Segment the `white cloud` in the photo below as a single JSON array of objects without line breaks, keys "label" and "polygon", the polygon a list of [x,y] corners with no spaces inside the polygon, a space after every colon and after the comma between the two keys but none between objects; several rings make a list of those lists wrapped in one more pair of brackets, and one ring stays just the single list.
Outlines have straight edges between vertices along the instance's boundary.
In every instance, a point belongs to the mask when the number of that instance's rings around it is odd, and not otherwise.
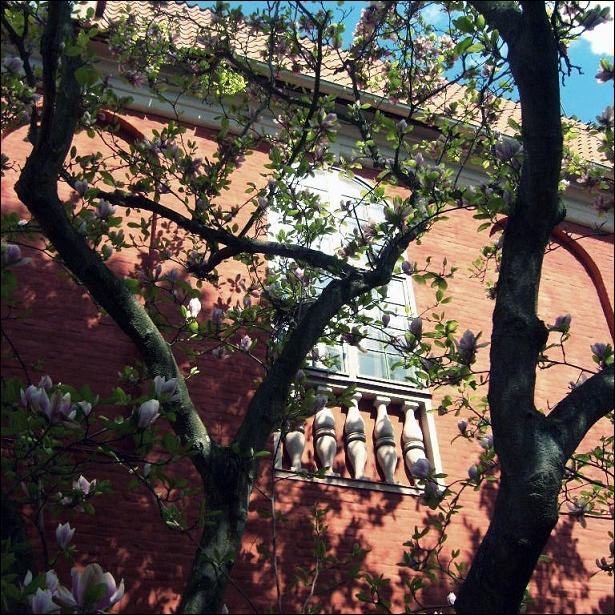
[{"label": "white cloud", "polygon": [[421,13],[426,22],[434,26],[441,26],[445,21],[447,14],[441,6],[431,4],[424,8]]},{"label": "white cloud", "polygon": [[[591,31],[583,33],[582,38],[586,40],[590,43],[592,52],[598,55],[608,55],[613,56],[614,52],[614,21],[612,20],[607,23],[601,25]],[[611,15],[612,19],[615,15],[615,1],[604,1],[600,2],[590,2],[591,6],[599,5],[603,7],[610,6]]]}]

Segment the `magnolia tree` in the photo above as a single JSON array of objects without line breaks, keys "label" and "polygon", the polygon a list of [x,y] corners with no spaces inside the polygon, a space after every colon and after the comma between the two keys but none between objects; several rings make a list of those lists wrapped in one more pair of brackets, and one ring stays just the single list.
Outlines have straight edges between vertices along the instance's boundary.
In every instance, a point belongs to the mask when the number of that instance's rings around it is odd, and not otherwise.
[{"label": "magnolia tree", "polygon": [[[577,2],[442,2],[443,30],[425,20],[422,2],[373,2],[363,12],[349,46],[343,46],[343,8],[272,1],[269,11],[247,17],[221,4],[211,11],[207,25],[191,23],[195,38],[188,44],[177,34],[195,15],[167,2],[147,2],[104,27],[75,3],[4,2],[2,6],[2,133],[26,125],[30,149],[24,162],[3,151],[2,168],[19,174],[15,191],[32,216],[4,215],[2,253],[3,302],[17,314],[25,246],[50,254],[134,342],[142,363],[124,369],[111,395],[41,379],[37,384],[4,323],[3,338],[24,377],[3,380],[3,518],[11,520],[3,537],[3,609],[31,608],[35,612],[106,610],[121,598],[125,587],[95,563],[72,571],[72,591],[61,585],[53,567],[59,557],[74,558],[79,529],[66,520],[76,512],[95,513],[94,502],[112,486],[94,476],[100,455],[127,469],[128,478],[150,492],[166,525],[183,532],[202,531],[179,611],[195,613],[218,612],[246,524],[249,499],[274,430],[283,434],[327,404],[344,402],[313,394],[304,370],[313,362],[316,345],[361,344],[368,327],[378,330],[420,387],[454,386],[438,411],[472,416],[459,422],[459,437],[478,439],[482,452],[464,480],[442,485],[427,459],[416,461],[411,471],[439,522],[413,534],[403,563],[416,572],[407,582],[409,611],[422,610],[421,588],[445,575],[456,589],[446,600],[457,612],[516,612],[562,506],[582,523],[586,515],[612,515],[612,437],[591,451],[575,452],[589,429],[613,408],[613,349],[604,342],[592,346],[596,369],[580,368],[578,380],[547,415],[534,406],[536,369],[566,364],[561,352],[573,329],[568,314],[547,325],[535,313],[542,263],[552,230],[565,216],[560,196],[570,179],[593,190],[600,211],[613,207],[602,173],[567,150],[568,127],[560,118],[559,82],[574,69],[566,50],[573,37],[606,21],[609,12]],[[486,276],[494,260],[499,274],[488,290],[495,302],[491,343],[439,313],[454,266],[406,261],[406,251],[451,210],[472,210],[483,231],[497,223],[506,231],[476,259],[477,275]],[[220,110],[216,152],[206,157],[175,120],[146,138],[122,133],[121,110],[128,104],[97,69],[92,42],[103,39],[122,80],[159,98],[179,115],[187,95]],[[207,355],[229,363],[239,354],[253,358],[261,373],[230,445],[217,442],[191,400],[188,378],[198,373],[197,358]],[[491,524],[469,569],[443,550],[447,526],[460,509],[464,489],[478,489],[486,477],[498,488]],[[406,333],[393,332],[387,310],[371,317],[394,273],[434,287],[430,316],[413,316]],[[334,165],[350,177],[365,167],[376,171],[375,187],[334,211],[303,186],[306,176]],[[204,315],[202,291],[220,291],[219,266],[231,259],[243,265],[236,305],[220,303]],[[248,154],[266,150],[270,161],[237,203],[226,196]],[[515,136],[503,137],[491,129],[506,93],[517,87],[524,121],[510,126]],[[117,273],[109,258],[120,253],[145,252],[151,239],[154,248],[131,275]],[[341,103],[325,93],[323,72],[333,67],[345,79],[349,101]],[[387,610],[383,578],[365,575],[366,590],[358,597]],[[82,153],[72,140],[82,131],[105,142],[113,155]],[[613,112],[609,108],[597,120],[605,156],[612,158]],[[131,212],[151,212],[178,232],[154,235],[147,220],[125,222]],[[203,485],[190,485],[169,469],[180,458],[190,459]],[[336,157],[331,146],[341,129],[355,137],[354,150]],[[463,185],[460,170],[478,164],[485,170],[481,185]],[[490,377],[479,374],[474,366],[479,348],[490,345]],[[320,566],[326,561],[322,511],[314,512]],[[366,203],[384,210],[380,221],[358,222],[358,208]],[[380,108],[384,101],[403,102],[407,117],[395,119]],[[42,568],[24,546],[26,535],[39,537]],[[350,229],[332,251],[320,248],[342,228]],[[293,72],[309,76],[308,89],[290,85]],[[440,104],[447,88],[461,86],[453,104]],[[597,79],[612,80],[614,68],[603,60]],[[383,201],[388,185],[404,188],[406,194]],[[597,565],[612,574],[612,549]],[[415,134],[418,124],[434,128],[429,139]],[[49,521],[58,522],[54,546],[50,546]],[[186,370],[178,367],[177,353],[193,362]],[[112,419],[100,412],[111,405],[120,409]],[[333,367],[335,352],[317,358]],[[317,575],[303,574],[314,590]],[[131,454],[119,444],[132,440]],[[279,220],[275,237],[268,223]],[[425,546],[430,531],[438,536]]]}]

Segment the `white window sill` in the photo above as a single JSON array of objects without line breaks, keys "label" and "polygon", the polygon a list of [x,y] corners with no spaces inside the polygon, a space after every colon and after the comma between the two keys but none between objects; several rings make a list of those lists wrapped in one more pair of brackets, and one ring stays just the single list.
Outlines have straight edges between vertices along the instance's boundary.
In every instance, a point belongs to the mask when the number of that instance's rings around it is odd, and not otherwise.
[{"label": "white window sill", "polygon": [[381,395],[391,398],[393,402],[397,403],[408,400],[429,401],[432,397],[428,390],[415,388],[412,384],[401,381],[378,379],[363,377],[352,378],[348,374],[316,368],[305,369],[308,382],[314,386],[330,387],[335,392],[342,390],[351,385],[355,385],[358,392],[362,393],[364,398],[371,399]]},{"label": "white window sill", "polygon": [[293,480],[353,489],[383,492],[393,493],[401,495],[418,496],[422,495],[422,490],[415,487],[365,479],[355,479],[344,477],[334,476],[316,477],[306,471],[300,472],[276,468],[275,471],[275,478],[279,480]]}]

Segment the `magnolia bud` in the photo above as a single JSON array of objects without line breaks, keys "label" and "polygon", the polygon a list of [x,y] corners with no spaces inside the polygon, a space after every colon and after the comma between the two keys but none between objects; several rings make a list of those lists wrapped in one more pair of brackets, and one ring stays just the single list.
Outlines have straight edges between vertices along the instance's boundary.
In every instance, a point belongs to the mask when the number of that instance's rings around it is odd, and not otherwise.
[{"label": "magnolia bud", "polygon": [[431,472],[431,465],[428,459],[424,458],[420,458],[415,462],[411,465],[410,471],[413,476],[420,479],[424,479],[428,477]]},{"label": "magnolia bud", "polygon": [[414,271],[414,267],[413,266],[410,262],[406,261],[404,261],[401,267],[403,272],[407,275],[412,275]]}]

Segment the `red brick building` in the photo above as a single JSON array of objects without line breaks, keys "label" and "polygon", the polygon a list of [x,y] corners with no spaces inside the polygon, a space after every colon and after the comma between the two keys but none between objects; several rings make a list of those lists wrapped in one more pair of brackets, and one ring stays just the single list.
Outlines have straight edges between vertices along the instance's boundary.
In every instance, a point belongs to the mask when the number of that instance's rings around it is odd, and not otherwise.
[{"label": "red brick building", "polygon": [[[429,516],[403,456],[422,449],[437,470],[447,474],[446,482],[463,479],[481,451],[475,443],[459,437],[458,417],[452,413],[440,416],[435,411],[448,390],[416,390],[391,371],[391,360],[376,346],[364,355],[346,347],[339,374],[326,373],[316,367],[309,374],[315,385],[337,390],[352,382],[358,385],[355,406],[332,409],[331,416],[305,422],[305,446],[299,432],[290,433],[273,466],[264,463],[261,488],[268,493],[275,489],[276,509],[283,519],[276,528],[285,609],[300,610],[309,588],[290,586],[298,567],[311,567],[314,563],[310,508],[326,506],[330,552],[342,560],[350,558],[354,543],[371,550],[359,562],[361,570],[390,578],[394,611],[403,608],[401,577],[412,571],[400,566],[405,541]],[[74,386],[86,383],[104,395],[116,384],[118,371],[136,360],[136,351],[108,315],[100,315],[84,290],[63,275],[55,263],[31,250],[32,263],[19,271],[20,295],[30,312],[24,317],[3,324],[27,364],[41,359],[41,372]],[[115,495],[99,498],[96,517],[79,516],[76,540],[84,561],[98,561],[117,577],[125,577],[127,592],[118,609],[124,612],[172,612],[184,585],[196,548],[190,537],[173,532],[161,523],[156,507],[145,491],[122,489],[123,470],[101,465],[97,478],[111,478],[116,487]],[[566,312],[572,315],[573,336],[566,350],[569,362],[592,368],[590,344],[613,339],[613,217],[599,218],[591,206],[592,197],[581,186],[571,185],[565,195],[568,217],[557,229],[544,268],[538,315],[547,323]],[[609,521],[589,518],[585,529],[569,515],[563,514],[546,551],[553,561],[540,564],[531,586],[534,612],[612,612],[613,592],[611,578],[596,572],[595,560],[607,553]],[[448,285],[454,300],[446,309],[448,316],[460,321],[460,330],[482,331],[484,340],[489,340],[493,302],[488,298],[484,283],[471,274],[472,263],[489,240],[488,233],[476,233],[478,222],[463,210],[438,223],[420,245],[412,244],[408,259],[422,263],[427,255],[438,263],[445,258],[459,269]],[[189,390],[213,437],[227,443],[253,391],[259,372],[254,363],[238,355],[222,361],[206,354],[197,361],[200,373],[189,381]],[[250,612],[250,600],[260,613],[275,606],[275,583],[271,565],[258,546],[271,544],[271,520],[258,515],[271,503],[255,489],[251,503],[251,515],[226,599],[229,612]],[[487,483],[478,491],[465,491],[462,512],[451,526],[448,542],[470,560],[487,527],[494,492]],[[117,81],[118,92],[130,90],[133,100],[122,117],[124,139],[152,137],[173,115],[146,92]],[[321,601],[325,612],[363,612],[364,606],[355,598],[361,583],[341,581],[332,570],[318,580],[314,601]],[[181,120],[203,155],[215,153],[216,112],[190,101],[183,106]],[[265,183],[261,175],[269,157],[266,151],[256,151],[242,164],[221,202],[229,207],[244,196],[247,182]],[[562,397],[579,371],[566,367],[539,373],[536,406],[546,409]],[[293,472],[289,449],[299,455],[302,469],[315,472],[321,465],[313,442],[334,436],[336,448],[332,467],[336,475],[314,480]],[[351,197],[363,188],[359,183],[341,179],[334,169],[318,174],[312,187],[329,200]],[[403,279],[390,303],[410,305],[414,314],[423,313],[432,303],[433,289]],[[30,149],[24,126],[3,137],[2,148],[13,160],[24,160]],[[142,263],[143,253],[127,249],[109,260],[114,271],[131,276]],[[29,217],[13,192],[17,171],[8,171],[2,181],[2,208]],[[584,158],[601,163],[597,140],[581,125],[573,147]],[[79,153],[112,153],[104,142],[80,132],[74,141]],[[356,478],[349,456],[350,443],[359,441],[367,456],[362,478]],[[376,450],[386,446],[395,450],[394,482],[387,481]],[[112,20],[121,3],[93,2],[99,20]],[[353,440],[345,427],[349,412],[363,419],[363,436]],[[220,297],[206,284],[202,290],[203,314],[210,314]],[[386,411],[394,433],[390,441],[373,432]],[[428,598],[437,606],[454,587],[444,584],[428,591]],[[241,265],[232,260],[221,266],[221,278],[245,273]],[[333,74],[325,85],[344,105],[344,83],[337,83]],[[508,102],[497,126],[503,131],[518,110]],[[611,426],[605,419],[586,438],[589,446]],[[244,295],[226,287],[224,299],[240,302]],[[147,219],[154,237],[161,229],[154,214]],[[340,127],[339,154],[351,143]],[[403,108],[388,103],[387,112],[403,116]],[[469,170],[466,181],[477,182],[481,171]],[[488,366],[486,353],[479,353],[478,370]],[[9,361],[4,369],[17,376],[20,367]],[[368,186],[375,175],[366,169],[362,176]],[[195,474],[187,462],[177,473]],[[201,20],[203,14],[193,7],[190,15]],[[141,216],[134,212],[125,220],[138,222]],[[71,190],[64,185],[64,198],[70,198]],[[109,60],[102,65],[113,74]]]}]

